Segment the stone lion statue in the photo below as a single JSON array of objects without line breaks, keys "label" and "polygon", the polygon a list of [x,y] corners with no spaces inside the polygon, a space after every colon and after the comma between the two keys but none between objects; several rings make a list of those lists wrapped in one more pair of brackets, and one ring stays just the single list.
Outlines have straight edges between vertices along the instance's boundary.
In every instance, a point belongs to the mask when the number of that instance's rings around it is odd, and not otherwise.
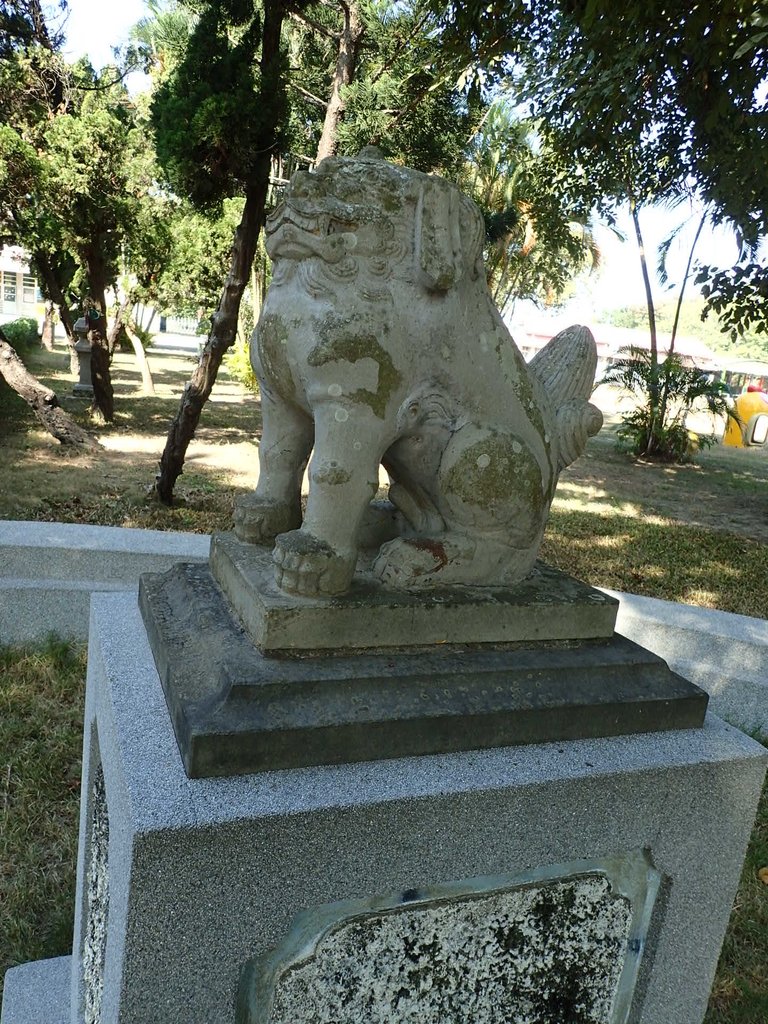
[{"label": "stone lion statue", "polygon": [[[374,561],[374,572],[387,586],[413,588],[455,584],[484,585],[512,584],[528,575],[536,558],[559,472],[576,458],[603,423],[600,411],[588,402],[596,367],[595,343],[588,329],[573,326],[556,337],[527,365],[492,302],[481,261],[485,226],[478,208],[448,181],[389,163],[369,147],[355,158],[329,157],[313,171],[294,174],[282,202],[267,220],[267,249],[273,261],[273,278],[251,344],[251,359],[260,384],[263,415],[259,481],[254,493],[237,502],[234,531],[243,542],[272,543],[277,583],[286,592],[305,596],[342,594],[350,587],[360,548],[388,536]],[[378,510],[392,528],[387,536],[373,514],[381,463],[390,477],[391,514]],[[313,448],[308,502],[302,522],[301,478]]]}]

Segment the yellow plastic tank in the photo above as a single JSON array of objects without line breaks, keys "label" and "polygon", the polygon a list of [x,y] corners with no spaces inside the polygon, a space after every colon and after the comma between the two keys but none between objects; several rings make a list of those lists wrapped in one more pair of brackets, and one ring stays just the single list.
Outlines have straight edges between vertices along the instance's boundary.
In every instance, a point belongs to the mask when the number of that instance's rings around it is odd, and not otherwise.
[{"label": "yellow plastic tank", "polygon": [[768,417],[768,394],[761,391],[752,391],[737,396],[734,401],[735,410],[741,422],[737,422],[733,417],[729,417],[722,442],[724,446],[739,447],[748,447],[763,444],[766,436],[765,427],[768,427],[768,419],[759,421],[754,417]]}]

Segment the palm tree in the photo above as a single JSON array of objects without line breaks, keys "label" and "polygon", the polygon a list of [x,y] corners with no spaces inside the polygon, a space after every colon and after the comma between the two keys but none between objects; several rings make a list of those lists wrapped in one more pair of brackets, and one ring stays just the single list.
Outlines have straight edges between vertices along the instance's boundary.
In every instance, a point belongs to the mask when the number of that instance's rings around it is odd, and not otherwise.
[{"label": "palm tree", "polygon": [[151,62],[152,66],[161,78],[181,59],[198,18],[194,12],[172,0],[147,0],[146,6],[150,14],[138,22],[131,31],[132,41],[140,46]]},{"label": "palm tree", "polygon": [[571,279],[584,268],[594,269],[599,263],[600,254],[587,217],[578,215],[571,205],[553,185],[551,169],[546,152],[542,152],[531,123],[520,118],[505,98],[501,97],[491,104],[473,139],[461,183],[485,213],[487,238],[485,257],[488,280],[494,299],[502,312],[508,311],[520,297],[550,303],[558,299]]}]

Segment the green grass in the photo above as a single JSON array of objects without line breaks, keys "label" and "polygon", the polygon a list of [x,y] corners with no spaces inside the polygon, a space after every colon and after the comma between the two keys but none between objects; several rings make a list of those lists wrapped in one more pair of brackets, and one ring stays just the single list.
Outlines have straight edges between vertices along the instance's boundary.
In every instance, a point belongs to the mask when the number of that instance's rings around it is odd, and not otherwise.
[{"label": "green grass", "polygon": [[[39,650],[0,648],[0,916],[0,976],[14,964],[71,953],[72,940],[85,662],[84,649],[54,642]],[[765,786],[727,936],[724,945],[705,1024],[764,1024],[768,1017],[768,971],[764,968],[768,933],[768,886],[759,880],[758,871],[768,865],[768,784]]]},{"label": "green grass", "polygon": [[0,647],[0,975],[13,964],[71,952],[74,902],[74,881],[77,841],[85,666],[85,650],[52,640],[44,648],[23,650]]},{"label": "green grass", "polygon": [[565,509],[555,506],[548,525],[541,554],[545,561],[595,585],[667,600],[703,606],[755,617],[768,618],[768,546],[733,534],[689,526],[663,517],[626,515],[617,510],[594,512]]}]

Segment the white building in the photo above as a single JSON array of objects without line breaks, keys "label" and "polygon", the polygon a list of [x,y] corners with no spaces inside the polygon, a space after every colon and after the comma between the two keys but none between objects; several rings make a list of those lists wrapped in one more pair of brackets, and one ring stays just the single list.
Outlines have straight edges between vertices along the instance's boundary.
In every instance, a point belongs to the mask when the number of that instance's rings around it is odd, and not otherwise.
[{"label": "white building", "polygon": [[6,323],[21,317],[31,317],[39,321],[43,315],[43,300],[36,279],[30,270],[22,250],[17,247],[5,247],[0,252],[0,323]]}]

